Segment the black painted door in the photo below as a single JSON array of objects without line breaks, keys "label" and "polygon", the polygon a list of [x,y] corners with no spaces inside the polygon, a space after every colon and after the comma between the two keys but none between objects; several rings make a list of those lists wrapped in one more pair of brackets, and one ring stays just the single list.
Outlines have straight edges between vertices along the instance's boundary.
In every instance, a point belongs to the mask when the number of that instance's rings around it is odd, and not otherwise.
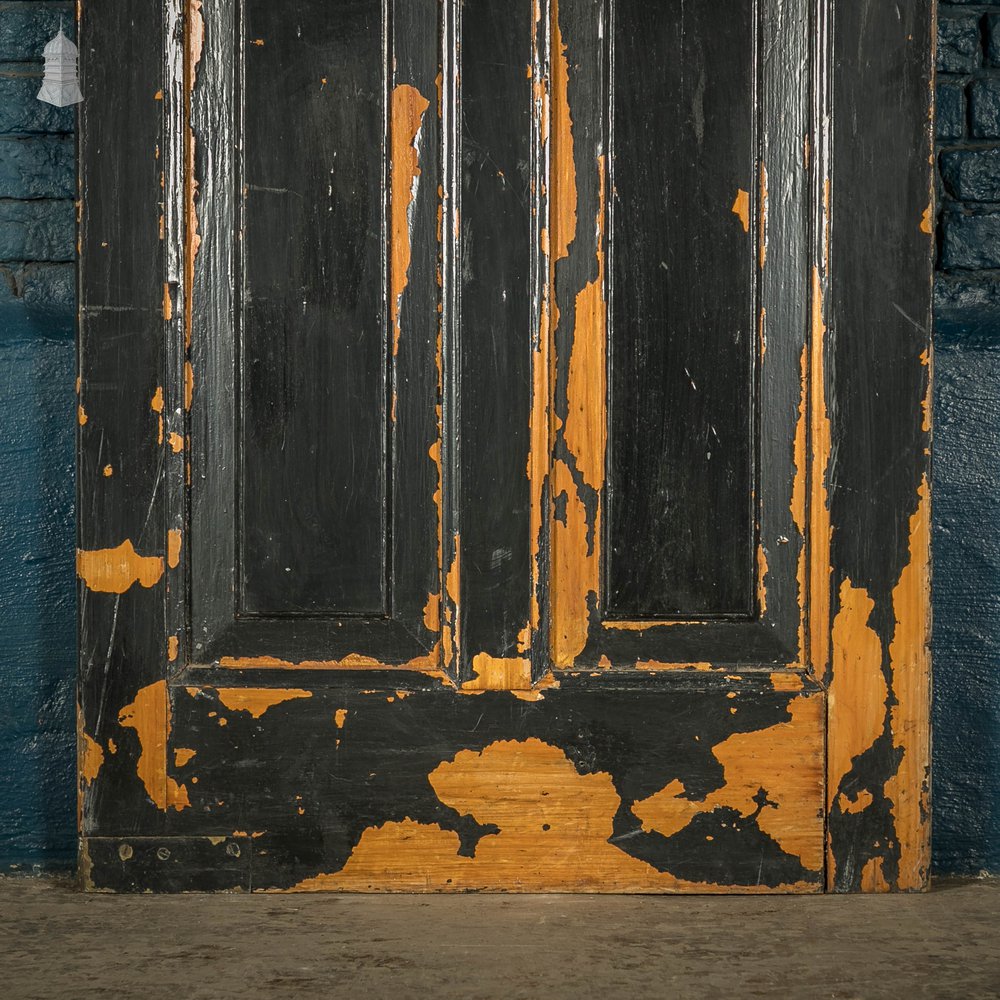
[{"label": "black painted door", "polygon": [[[110,888],[240,888],[817,891],[825,885],[825,814],[864,801],[849,780],[840,807],[825,795],[828,758],[839,783],[858,750],[854,709],[878,687],[831,689],[831,667],[879,663],[861,598],[833,586],[830,466],[846,439],[832,424],[826,312],[830,260],[829,33],[824,6],[809,3],[604,0],[498,3],[487,0],[196,0],[144,25],[164,83],[153,174],[136,158],[124,161],[123,205],[161,213],[158,237],[109,279],[102,235],[125,224],[101,215],[101,142],[115,115],[91,109],[85,114],[81,476],[119,454],[96,481],[108,504],[88,500],[81,531],[84,851],[90,884]],[[922,467],[926,426],[909,418],[927,381],[916,353],[882,438],[873,435],[870,455]],[[150,323],[144,306],[113,312],[109,288],[147,295],[142,260],[152,260],[159,315],[148,340],[109,337],[100,323]],[[919,313],[929,246],[919,229],[895,269]],[[925,59],[913,60],[905,114],[925,114]],[[84,64],[115,78],[102,49],[97,26]],[[920,831],[912,773],[899,829]],[[147,555],[149,523],[163,525],[163,555]],[[835,373],[844,386],[866,363],[853,355]],[[921,881],[915,853],[897,888]],[[153,431],[131,417],[131,392]],[[902,519],[910,509],[901,493],[889,501]]]}]

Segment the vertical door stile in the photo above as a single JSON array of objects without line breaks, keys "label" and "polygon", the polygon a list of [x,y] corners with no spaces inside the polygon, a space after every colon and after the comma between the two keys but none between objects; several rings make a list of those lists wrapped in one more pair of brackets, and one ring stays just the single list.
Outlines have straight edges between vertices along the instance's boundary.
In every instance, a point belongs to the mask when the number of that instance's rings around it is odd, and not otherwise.
[{"label": "vertical door stile", "polygon": [[489,0],[467,0],[453,8],[458,89],[452,139],[456,144],[455,208],[452,215],[457,251],[452,321],[456,424],[452,429],[457,451],[455,491],[458,508],[451,553],[446,553],[446,587],[458,604],[456,644],[460,682],[466,691],[524,689],[531,687],[532,581],[531,504],[532,358],[537,340],[538,319],[537,188],[536,115],[533,96],[537,14],[529,3],[498,5]]}]

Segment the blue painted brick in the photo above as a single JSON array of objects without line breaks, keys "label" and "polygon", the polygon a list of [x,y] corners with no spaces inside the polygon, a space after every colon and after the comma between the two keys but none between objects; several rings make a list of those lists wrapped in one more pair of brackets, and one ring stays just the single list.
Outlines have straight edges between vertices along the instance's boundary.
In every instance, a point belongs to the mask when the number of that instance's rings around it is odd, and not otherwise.
[{"label": "blue painted brick", "polygon": [[993,138],[1000,137],[1000,79],[990,78],[975,81],[970,88],[970,117],[972,133],[975,138]]},{"label": "blue painted brick", "polygon": [[23,201],[8,200],[0,202],[0,261],[72,261],[75,256],[75,204],[68,200],[49,200]]},{"label": "blue painted brick", "polygon": [[952,211],[945,213],[942,221],[943,233],[941,263],[945,269],[961,269],[976,270],[1000,268],[1000,211],[977,212]]},{"label": "blue painted brick", "polygon": [[941,175],[948,193],[959,200],[972,201],[1000,201],[1000,149],[956,150],[948,151],[941,154]]},{"label": "blue painted brick", "polygon": [[74,7],[72,3],[43,2],[0,2],[0,61],[7,62],[41,60],[43,47],[58,31],[61,23],[64,34],[75,41],[76,28]]},{"label": "blue painted brick", "polygon": [[4,651],[0,672],[4,695],[0,704],[0,865],[71,862],[74,846],[74,622],[75,600],[74,542],[73,431],[75,350],[72,338],[52,339],[48,326],[23,325],[24,338],[10,338],[0,307],[0,461],[13,488],[0,489],[0,610],[0,646]]},{"label": "blue painted brick", "polygon": [[966,114],[966,103],[964,85],[956,83],[942,82],[936,86],[936,135],[938,139],[951,140],[963,138],[965,134]]},{"label": "blue painted brick", "polygon": [[0,73],[0,134],[13,135],[24,134],[69,133],[73,131],[75,120],[75,107],[59,108],[37,100],[37,94],[41,84],[41,74],[27,75]]},{"label": "blue painted brick", "polygon": [[940,72],[957,73],[965,73],[973,71],[981,64],[981,54],[979,20],[979,14],[973,14],[954,17],[941,17],[938,22],[937,68]]},{"label": "blue painted brick", "polygon": [[0,198],[70,198],[75,196],[75,155],[74,142],[72,136],[40,136],[27,138],[0,137]]},{"label": "blue painted brick", "polygon": [[969,348],[1000,347],[1000,278],[992,275],[972,273],[953,276],[938,273],[934,285],[934,325],[935,341],[938,346],[964,346]]},{"label": "blue painted brick", "polygon": [[75,313],[76,289],[76,266],[72,263],[34,263],[23,266],[19,278],[21,295],[26,306],[35,309],[43,307],[72,317]]},{"label": "blue painted brick", "polygon": [[[56,315],[62,318],[61,326],[65,326],[65,318],[75,314],[76,268],[74,263],[37,263],[15,264],[0,266],[0,307],[15,306],[37,312],[46,309],[55,320]],[[12,314],[8,308],[5,313],[8,319]]]},{"label": "blue painted brick", "polygon": [[993,66],[1000,66],[1000,14],[989,14],[986,19],[986,24],[987,44],[986,55],[988,63]]}]

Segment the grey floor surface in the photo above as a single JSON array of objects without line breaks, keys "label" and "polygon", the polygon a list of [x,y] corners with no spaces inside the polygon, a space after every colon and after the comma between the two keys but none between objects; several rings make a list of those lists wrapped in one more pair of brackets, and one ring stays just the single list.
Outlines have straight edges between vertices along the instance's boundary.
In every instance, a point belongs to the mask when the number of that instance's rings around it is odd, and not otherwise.
[{"label": "grey floor surface", "polygon": [[185,1000],[324,997],[369,1000],[414,998],[480,1000],[531,998],[821,998],[891,1000],[1000,998],[1000,881],[942,882],[928,895],[861,897],[334,896],[330,895],[120,897],[78,894],[68,881],[0,877],[0,998],[7,1000],[118,998]]}]

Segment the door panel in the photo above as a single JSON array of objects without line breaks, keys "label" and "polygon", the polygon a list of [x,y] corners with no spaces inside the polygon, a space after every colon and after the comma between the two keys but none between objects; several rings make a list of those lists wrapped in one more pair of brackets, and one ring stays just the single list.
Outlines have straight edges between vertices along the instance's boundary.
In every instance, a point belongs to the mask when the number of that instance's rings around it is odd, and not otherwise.
[{"label": "door panel", "polygon": [[301,3],[292,19],[280,5],[243,0],[242,69],[238,83],[237,140],[244,154],[235,179],[239,201],[238,402],[238,615],[325,614],[383,616],[391,609],[391,576],[387,565],[392,488],[388,454],[391,403],[385,249],[387,245],[386,165],[389,87],[383,0]]},{"label": "door panel", "polygon": [[650,4],[632,0],[609,3],[609,83],[607,249],[608,428],[603,602],[607,618],[627,620],[729,616],[749,619],[756,614],[754,489],[756,456],[754,409],[757,345],[755,251],[759,236],[757,193],[757,16],[752,0],[731,5],[724,19],[712,3]]},{"label": "door panel", "polygon": [[190,205],[200,241],[191,249],[194,287],[191,321],[191,555],[194,662],[323,661],[363,656],[377,663],[437,666],[440,592],[440,386],[438,209],[441,178],[438,119],[431,109],[440,62],[437,4],[302,3],[295,14],[250,1],[206,9],[206,46],[196,67],[201,86],[191,100],[195,170],[203,173]]},{"label": "door panel", "polygon": [[[80,862],[87,887],[111,891],[190,890],[797,892],[923,888],[927,878],[929,222],[930,3],[846,13],[812,1],[743,3],[721,15],[704,0],[642,6],[630,0],[287,2],[169,0],[162,8],[111,1],[82,11],[80,425]],[[891,159],[891,183],[870,180]]]},{"label": "door panel", "polygon": [[554,446],[552,480],[552,654],[556,667],[635,667],[685,663],[739,664],[742,669],[802,664],[805,594],[804,454],[806,377],[808,201],[801,140],[808,127],[807,79],[787,79],[787,68],[806,60],[808,23],[805,6],[742,3],[722,27],[711,3],[660,6],[560,0],[554,22],[552,155],[561,190],[552,207]]}]

